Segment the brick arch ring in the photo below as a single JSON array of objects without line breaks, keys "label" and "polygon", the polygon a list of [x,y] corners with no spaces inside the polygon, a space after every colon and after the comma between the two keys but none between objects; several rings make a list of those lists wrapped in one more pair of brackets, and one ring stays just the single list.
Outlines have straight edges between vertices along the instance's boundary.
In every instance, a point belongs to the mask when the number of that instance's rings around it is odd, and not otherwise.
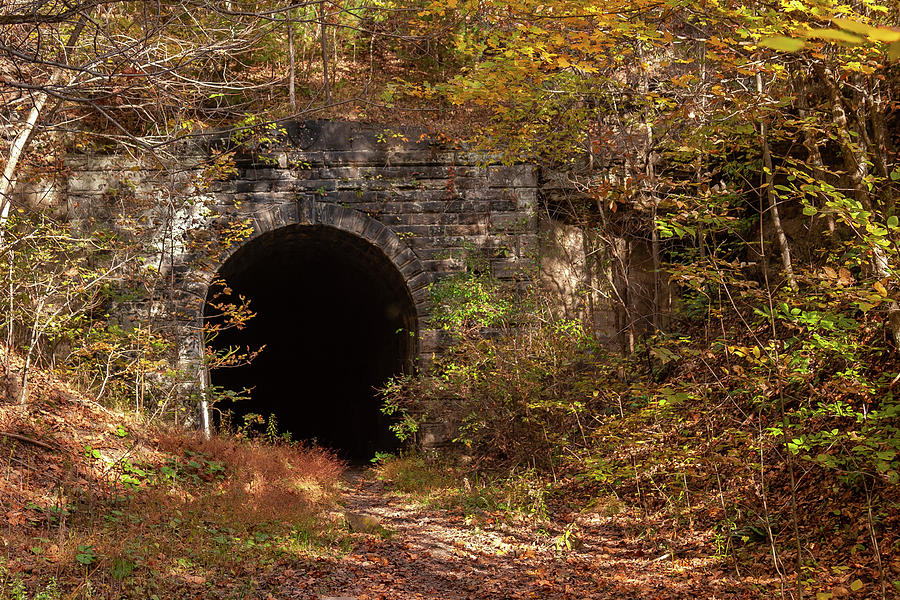
[{"label": "brick arch ring", "polygon": [[194,292],[205,300],[208,287],[224,264],[246,244],[264,234],[293,225],[323,226],[333,228],[360,238],[379,250],[393,265],[404,281],[416,313],[418,331],[423,330],[430,312],[429,287],[432,279],[413,250],[397,236],[393,230],[379,221],[356,210],[332,203],[316,201],[312,199],[303,199],[297,202],[255,206],[251,214],[247,214],[253,231],[249,237],[222,254],[192,279],[201,286]]},{"label": "brick arch ring", "polygon": [[202,324],[208,290],[225,263],[248,243],[267,233],[291,226],[320,226],[335,229],[359,238],[382,253],[397,271],[405,284],[414,314],[416,332],[410,360],[414,360],[418,353],[420,332],[425,328],[430,309],[429,288],[432,279],[413,250],[399,238],[395,232],[381,222],[358,211],[335,204],[306,199],[297,202],[255,206],[243,214],[248,217],[252,226],[252,234],[240,244],[236,244],[203,268],[189,272],[184,290],[197,298],[199,310],[187,318],[196,326],[188,328],[194,332],[181,336],[178,362],[190,372],[196,369],[201,397],[199,404],[199,425],[206,436],[210,435],[211,427],[209,406],[204,392],[209,386],[209,372],[204,365],[203,355]]}]

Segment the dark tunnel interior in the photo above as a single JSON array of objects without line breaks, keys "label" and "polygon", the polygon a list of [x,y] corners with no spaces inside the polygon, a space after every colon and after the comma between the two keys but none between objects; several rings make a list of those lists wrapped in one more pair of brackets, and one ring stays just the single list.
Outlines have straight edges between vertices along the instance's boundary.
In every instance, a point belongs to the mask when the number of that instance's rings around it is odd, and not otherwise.
[{"label": "dark tunnel interior", "polygon": [[390,421],[379,411],[381,402],[375,390],[391,376],[411,369],[415,352],[416,317],[414,305],[401,274],[382,251],[361,238],[331,227],[316,225],[294,225],[268,232],[250,241],[233,254],[219,270],[219,282],[209,288],[204,315],[212,326],[225,324],[218,303],[244,297],[255,314],[243,328],[227,327],[208,340],[209,347],[220,352],[232,347],[264,350],[248,364],[211,370],[210,383],[235,392],[250,388],[249,399],[217,403],[215,408],[230,412],[232,427],[243,423],[246,414],[276,415],[279,431],[290,431],[295,440],[306,440],[337,451],[340,457],[353,462],[367,461],[378,451],[393,450],[398,444],[389,429]]}]

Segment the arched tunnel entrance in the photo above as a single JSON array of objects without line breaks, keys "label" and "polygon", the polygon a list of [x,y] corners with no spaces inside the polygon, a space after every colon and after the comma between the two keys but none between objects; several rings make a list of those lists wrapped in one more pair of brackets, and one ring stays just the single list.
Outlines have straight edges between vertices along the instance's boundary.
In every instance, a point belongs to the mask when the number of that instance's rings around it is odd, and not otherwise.
[{"label": "arched tunnel entrance", "polygon": [[218,352],[230,347],[265,348],[250,364],[216,369],[210,372],[211,383],[233,391],[250,389],[250,400],[220,403],[216,408],[230,410],[233,424],[242,423],[246,414],[276,415],[279,431],[290,431],[294,439],[311,441],[337,451],[340,456],[351,461],[369,460],[375,452],[393,449],[398,444],[389,429],[390,421],[379,411],[381,403],[375,391],[391,376],[411,370],[416,349],[416,309],[403,276],[383,252],[359,236],[325,225],[292,225],[267,232],[247,242],[219,268],[219,282],[209,287],[204,314],[211,324],[224,322],[216,305],[226,299],[246,298],[254,315],[243,328],[222,329],[208,344]]}]

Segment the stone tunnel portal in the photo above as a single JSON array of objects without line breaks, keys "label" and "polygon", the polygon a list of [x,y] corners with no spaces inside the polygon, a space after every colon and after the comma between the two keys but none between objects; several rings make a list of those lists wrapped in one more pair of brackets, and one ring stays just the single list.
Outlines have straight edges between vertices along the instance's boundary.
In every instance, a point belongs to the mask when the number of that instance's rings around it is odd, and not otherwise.
[{"label": "stone tunnel portal", "polygon": [[251,412],[266,418],[275,414],[280,432],[290,431],[295,440],[308,440],[337,451],[340,456],[351,461],[367,461],[378,451],[394,449],[397,443],[380,409],[381,403],[376,391],[389,377],[411,369],[416,352],[417,313],[404,278],[387,256],[377,247],[355,235],[326,225],[290,225],[263,234],[245,243],[220,267],[218,282],[209,287],[204,314],[211,323],[223,323],[218,302],[245,297],[255,315],[243,328],[223,329],[209,345],[219,351],[236,346],[263,350],[250,364],[216,369],[210,373],[211,384],[235,391],[250,389],[250,399],[217,404],[216,408],[231,411],[232,425],[240,425]]}]

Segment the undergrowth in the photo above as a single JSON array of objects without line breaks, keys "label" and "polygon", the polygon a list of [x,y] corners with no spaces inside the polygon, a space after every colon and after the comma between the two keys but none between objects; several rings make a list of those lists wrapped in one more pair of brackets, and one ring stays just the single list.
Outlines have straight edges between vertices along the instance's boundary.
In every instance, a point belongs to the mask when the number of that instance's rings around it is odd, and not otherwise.
[{"label": "undergrowth", "polygon": [[457,344],[427,375],[392,381],[386,389],[386,410],[398,416],[411,440],[421,424],[438,421],[455,423],[456,466],[434,465],[411,456],[382,464],[378,472],[399,490],[472,513],[526,514],[565,523],[574,514],[591,511],[613,518],[632,535],[653,542],[672,559],[702,551],[724,570],[763,577],[774,591],[800,584],[809,594],[842,594],[846,590],[881,596],[900,589],[898,454],[897,404],[893,392],[898,367],[878,325],[847,297],[871,295],[862,282],[858,290],[834,288],[827,270],[820,276],[800,275],[808,290],[804,297],[775,298],[767,311],[759,290],[752,288],[739,298],[741,313],[709,312],[710,323],[689,319],[672,325],[685,333],[648,335],[628,355],[607,351],[576,323],[536,314],[518,328],[487,338],[456,328]]},{"label": "undergrowth", "polygon": [[548,517],[547,503],[549,488],[541,474],[533,470],[508,473],[491,473],[472,470],[469,465],[462,465],[450,460],[417,454],[385,455],[373,468],[374,476],[385,483],[388,489],[407,498],[430,506],[458,512],[465,517],[473,519],[489,516],[500,516],[515,517],[524,515],[540,521]]},{"label": "undergrowth", "polygon": [[[203,440],[190,432],[163,429],[152,432],[80,401],[56,399],[50,402],[0,406],[0,430],[27,430],[29,439],[51,440],[52,451],[21,440],[2,438],[5,458],[0,506],[6,521],[0,565],[0,600],[54,600],[58,598],[172,598],[201,595],[228,598],[265,598],[269,592],[265,580],[285,569],[303,570],[311,557],[343,552],[347,543],[343,524],[329,516],[343,464],[328,452],[292,444],[222,437]],[[71,428],[67,436],[53,434],[59,423]]]}]

